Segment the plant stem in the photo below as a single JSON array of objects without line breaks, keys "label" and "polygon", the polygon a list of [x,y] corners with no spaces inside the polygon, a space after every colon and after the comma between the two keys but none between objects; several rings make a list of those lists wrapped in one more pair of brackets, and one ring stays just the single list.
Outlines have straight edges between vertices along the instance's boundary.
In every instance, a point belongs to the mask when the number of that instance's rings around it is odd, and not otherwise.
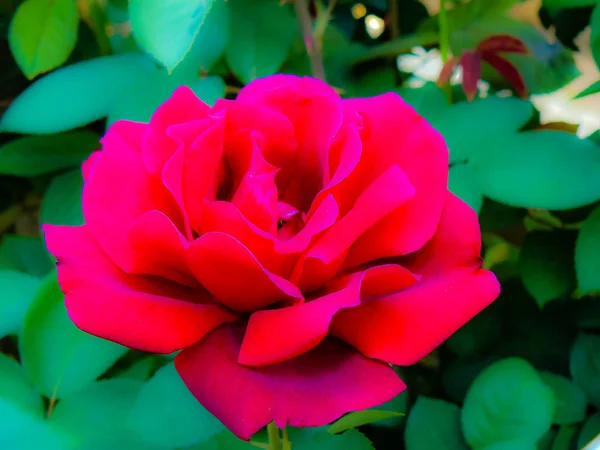
[{"label": "plant stem", "polygon": [[312,22],[309,12],[306,0],[293,0],[293,2],[297,18],[303,34],[303,38],[307,53],[309,57],[313,76],[322,80],[325,81],[325,73],[321,51],[315,39]]},{"label": "plant stem", "polygon": [[440,41],[440,51],[443,63],[446,63],[448,60],[450,52],[449,35],[449,26],[446,8],[445,5],[446,0],[440,0],[440,10],[438,14]]},{"label": "plant stem", "polygon": [[290,441],[289,440],[287,430],[287,426],[283,428],[283,450],[291,450],[292,446]]},{"label": "plant stem", "polygon": [[268,424],[267,429],[270,450],[282,450],[282,444],[279,429],[275,423],[276,422],[272,422]]}]

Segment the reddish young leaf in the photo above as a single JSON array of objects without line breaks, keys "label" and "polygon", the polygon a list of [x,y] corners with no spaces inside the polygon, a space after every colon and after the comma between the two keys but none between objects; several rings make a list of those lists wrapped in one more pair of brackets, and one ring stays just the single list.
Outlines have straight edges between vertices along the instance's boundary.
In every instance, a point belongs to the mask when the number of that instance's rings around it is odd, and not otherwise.
[{"label": "reddish young leaf", "polygon": [[489,37],[481,41],[477,46],[477,50],[482,53],[486,52],[495,53],[509,53],[528,54],[529,50],[523,41],[513,36],[506,34],[497,34]]},{"label": "reddish young leaf", "polygon": [[459,61],[459,58],[453,57],[448,60],[443,66],[437,81],[437,85],[440,86],[447,84],[452,76],[453,72]]},{"label": "reddish young leaf", "polygon": [[464,51],[461,56],[460,62],[463,70],[462,83],[463,90],[466,96],[469,101],[473,100],[477,93],[477,83],[481,76],[481,57],[478,51]]},{"label": "reddish young leaf", "polygon": [[481,58],[489,64],[495,69],[510,83],[517,94],[526,99],[528,92],[524,79],[516,67],[508,60],[503,57],[491,52],[486,52],[481,55]]}]

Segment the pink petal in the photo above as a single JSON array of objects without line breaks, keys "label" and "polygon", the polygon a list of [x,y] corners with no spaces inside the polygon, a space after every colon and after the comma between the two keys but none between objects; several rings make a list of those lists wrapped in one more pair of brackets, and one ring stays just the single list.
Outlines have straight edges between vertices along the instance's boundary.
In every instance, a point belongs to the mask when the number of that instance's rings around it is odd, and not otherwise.
[{"label": "pink petal", "polygon": [[201,404],[239,437],[247,440],[264,426],[273,421],[279,426],[310,427],[326,425],[347,412],[361,410],[378,405],[392,398],[405,389],[405,385],[388,365],[364,357],[346,345],[334,339],[326,340],[313,350],[297,358],[279,364],[258,368],[246,367],[236,362],[243,332],[239,327],[224,326],[213,331],[197,344],[181,352],[175,359],[175,366],[186,385]]},{"label": "pink petal", "polygon": [[384,265],[358,272],[332,283],[331,293],[299,305],[273,310],[258,311],[251,315],[238,359],[239,363],[252,366],[264,366],[284,361],[300,355],[314,348],[326,337],[332,319],[338,311],[360,305],[361,301],[373,295],[383,295],[403,289],[413,284],[417,281],[414,275],[400,266],[392,265]]},{"label": "pink petal", "polygon": [[193,273],[206,289],[228,307],[237,311],[248,312],[264,308],[280,301],[290,301],[294,303],[303,301],[302,295],[296,286],[285,279],[265,269],[251,252],[236,239],[224,233],[213,232],[204,234],[190,245],[187,254],[187,261]]},{"label": "pink petal", "polygon": [[57,257],[59,283],[65,295],[65,301],[70,317],[77,326],[88,333],[140,350],[161,353],[170,353],[195,343],[216,326],[236,320],[236,315],[216,305],[205,303],[212,300],[200,291],[188,289],[165,280],[126,274],[109,261],[97,245],[87,227],[68,227],[45,225],[44,230],[49,251]]},{"label": "pink petal", "polygon": [[343,189],[358,194],[374,179],[395,163],[406,173],[415,190],[414,198],[402,205],[370,229],[353,245],[348,256],[347,266],[355,265],[381,258],[403,255],[421,248],[431,237],[437,228],[447,188],[448,152],[442,136],[397,95],[391,93],[372,98],[343,100],[346,114],[361,114],[364,124],[362,134],[363,148],[360,162],[353,173],[345,182]]},{"label": "pink petal", "polygon": [[172,125],[199,120],[205,118],[210,108],[205,104],[194,94],[192,90],[185,86],[181,86],[174,91],[170,98],[157,109],[150,120],[149,127],[143,141],[143,159],[145,166],[150,173],[155,173],[159,172],[177,149],[178,145],[177,141],[167,135],[167,129]]}]

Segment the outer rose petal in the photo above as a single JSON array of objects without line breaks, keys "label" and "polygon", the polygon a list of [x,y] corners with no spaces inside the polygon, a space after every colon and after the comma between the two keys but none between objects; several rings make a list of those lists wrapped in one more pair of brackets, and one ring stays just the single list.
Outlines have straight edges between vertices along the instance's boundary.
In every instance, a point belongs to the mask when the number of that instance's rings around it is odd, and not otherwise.
[{"label": "outer rose petal", "polygon": [[448,152],[442,136],[435,130],[406,103],[396,94],[391,93],[372,98],[343,100],[346,115],[359,113],[363,118],[364,126],[362,134],[363,149],[361,159],[353,173],[341,188],[351,190],[360,193],[369,182],[395,163],[405,172],[416,191],[414,198],[390,214],[361,237],[349,252],[347,266],[354,265],[384,257],[398,256],[415,251],[423,246],[431,237],[437,228],[447,188],[448,162]]},{"label": "outer rose petal", "polygon": [[236,362],[243,332],[239,327],[224,326],[216,329],[195,345],[184,350],[175,358],[175,366],[186,385],[203,406],[220,420],[238,437],[247,440],[262,427],[273,421],[279,426],[308,427],[325,425],[347,412],[366,409],[380,404],[392,398],[406,387],[388,365],[366,358],[343,343],[330,338],[311,351],[297,358],[282,363],[260,368],[246,367]]},{"label": "outer rose petal", "polygon": [[168,282],[124,273],[108,260],[97,245],[87,227],[66,227],[45,225],[44,229],[48,248],[58,259],[58,275],[61,288],[65,294],[65,302],[70,317],[77,326],[88,333],[137,349],[159,353],[170,353],[195,343],[216,326],[236,320],[236,315],[214,304],[203,304],[199,302],[207,299],[206,295]]},{"label": "outer rose petal", "polygon": [[365,355],[400,365],[410,365],[422,358],[493,301],[499,294],[499,283],[491,272],[479,268],[481,264],[479,253],[481,243],[477,217],[473,210],[453,195],[448,193],[439,227],[435,235],[422,250],[403,259],[409,269],[423,275],[422,281],[403,291],[371,301],[351,310],[341,311],[333,320],[331,332],[357,348]]},{"label": "outer rose petal", "polygon": [[188,249],[187,261],[193,273],[206,289],[227,306],[237,311],[247,312],[257,310],[281,301],[301,302],[303,298],[298,288],[285,279],[266,270],[249,250],[236,239],[226,234],[217,232],[213,232],[205,234],[193,242]]},{"label": "outer rose petal", "polygon": [[397,265],[384,265],[358,272],[342,279],[336,283],[335,291],[321,297],[299,305],[273,310],[256,311],[250,318],[237,362],[245,365],[260,366],[281,362],[298,356],[314,348],[326,337],[331,321],[336,313],[340,310],[357,306],[372,295],[382,295],[403,289],[417,282],[417,278],[409,271]]}]

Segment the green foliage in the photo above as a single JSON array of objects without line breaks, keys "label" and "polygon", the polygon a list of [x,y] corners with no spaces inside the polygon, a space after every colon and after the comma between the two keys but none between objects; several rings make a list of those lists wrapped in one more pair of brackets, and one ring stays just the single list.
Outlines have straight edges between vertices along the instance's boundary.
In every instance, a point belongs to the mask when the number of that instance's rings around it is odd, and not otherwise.
[{"label": "green foliage", "polygon": [[405,434],[405,444],[407,450],[424,450],[431,449],[464,450],[468,448],[462,435],[460,420],[460,409],[455,405],[442,400],[424,397],[418,397],[408,416]]},{"label": "green foliage", "polygon": [[83,217],[81,204],[83,181],[82,175],[80,169],[76,169],[57,176],[53,179],[45,192],[40,211],[40,222],[56,225],[79,225],[83,224]]},{"label": "green foliage", "polygon": [[328,431],[333,434],[337,434],[350,429],[388,419],[403,416],[403,414],[394,411],[374,410],[365,410],[361,411],[353,412],[346,415],[335,422],[329,427]]},{"label": "green foliage", "polygon": [[508,358],[490,365],[475,379],[466,396],[462,413],[462,425],[466,440],[475,449],[484,448],[498,442],[512,440],[534,443],[550,428],[554,411],[554,396],[552,390],[546,386],[535,370],[527,361],[517,358]]},{"label": "green foliage", "polygon": [[12,270],[0,270],[0,285],[3,289],[0,293],[0,316],[2,319],[0,322],[0,339],[9,334],[15,334],[19,332],[30,304],[39,285],[39,279],[29,274]]},{"label": "green foliage", "polygon": [[553,390],[555,401],[555,407],[553,423],[560,425],[568,425],[580,422],[585,419],[587,403],[585,393],[576,385],[570,380],[565,377],[548,372],[541,372],[540,377],[545,384]]},{"label": "green foliage", "polygon": [[575,268],[580,292],[584,294],[600,291],[600,278],[598,275],[600,272],[600,259],[598,256],[600,253],[600,207],[597,207],[582,224],[576,243],[575,252]]},{"label": "green foliage", "polygon": [[350,430],[340,434],[333,435],[329,433],[323,428],[307,428],[303,429],[290,429],[289,438],[293,446],[298,449],[325,450],[373,450],[374,448],[369,440],[357,430]]},{"label": "green foliage", "polygon": [[589,334],[580,334],[575,342],[571,351],[570,364],[570,369],[574,382],[584,390],[590,402],[600,408],[600,383],[597,382],[600,378],[600,336]]},{"label": "green foliage", "polygon": [[0,246],[0,270],[14,270],[41,277],[48,273],[52,267],[52,262],[46,251],[45,246],[41,239],[27,236],[5,235]]},{"label": "green foliage", "polygon": [[577,445],[578,449],[582,449],[600,433],[600,413],[596,413],[589,418],[585,423],[581,430],[578,441]]}]

